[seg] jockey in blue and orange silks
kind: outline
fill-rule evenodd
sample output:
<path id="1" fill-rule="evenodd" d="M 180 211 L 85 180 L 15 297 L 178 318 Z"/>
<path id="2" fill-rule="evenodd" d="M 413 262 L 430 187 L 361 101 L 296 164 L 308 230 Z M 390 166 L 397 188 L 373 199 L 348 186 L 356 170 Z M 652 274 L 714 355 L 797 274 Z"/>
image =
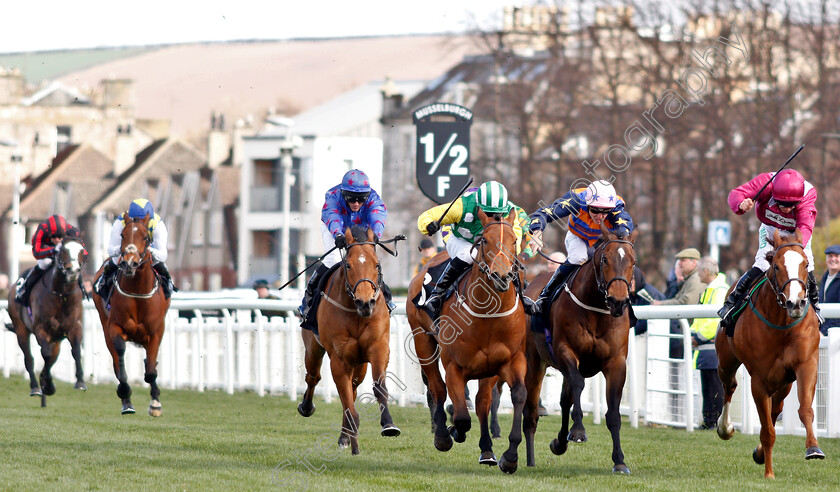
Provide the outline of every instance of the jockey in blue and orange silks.
<path id="1" fill-rule="evenodd" d="M 776 231 L 792 233 L 797 229 L 801 231 L 804 251 L 808 260 L 808 284 L 807 288 L 809 299 L 821 323 L 823 320 L 819 312 L 819 291 L 814 272 L 814 260 L 811 245 L 811 239 L 817 213 L 816 205 L 817 191 L 799 172 L 792 169 L 785 169 L 778 173 L 762 173 L 743 185 L 737 187 L 730 192 L 728 199 L 729 207 L 739 216 L 755 207 L 757 217 L 761 223 L 759 230 L 759 246 L 752 268 L 743 275 L 732 290 L 718 313 L 721 318 L 721 326 L 727 330 L 727 334 L 731 336 L 734 323 L 733 314 L 739 303 L 751 286 L 770 266 L 765 254 L 774 250 L 774 246 L 767 239 L 773 237 Z M 754 201 L 752 198 L 764 187 Z"/>
<path id="2" fill-rule="evenodd" d="M 548 224 L 564 217 L 571 216 L 568 222 L 568 231 L 565 237 L 565 245 L 567 253 L 567 260 L 558 267 L 536 301 L 532 314 L 544 313 L 553 292 L 565 282 L 569 275 L 588 260 L 590 248 L 594 246 L 601 234 L 600 225 L 605 221 L 611 230 L 621 237 L 629 235 L 634 229 L 633 219 L 625 209 L 625 204 L 612 185 L 605 181 L 598 180 L 592 183 L 587 187 L 577 188 L 568 192 L 558 199 L 549 207 L 539 209 L 531 214 L 530 232 L 538 241 L 541 237 L 542 233 Z"/>
<path id="3" fill-rule="evenodd" d="M 322 277 L 333 266 L 341 261 L 340 250 L 346 247 L 345 230 L 350 227 L 359 226 L 372 229 L 376 238 L 380 238 L 384 232 L 387 215 L 387 208 L 376 191 L 371 188 L 368 176 L 362 170 L 354 169 L 345 173 L 341 183 L 329 189 L 326 193 L 321 215 L 321 232 L 325 250 L 334 249 L 322 259 L 322 263 L 311 277 L 306 287 L 305 296 L 299 309 L 301 316 L 305 319 L 317 287 Z M 382 289 L 391 310 L 395 307 L 391 301 L 391 291 L 383 281 Z"/>

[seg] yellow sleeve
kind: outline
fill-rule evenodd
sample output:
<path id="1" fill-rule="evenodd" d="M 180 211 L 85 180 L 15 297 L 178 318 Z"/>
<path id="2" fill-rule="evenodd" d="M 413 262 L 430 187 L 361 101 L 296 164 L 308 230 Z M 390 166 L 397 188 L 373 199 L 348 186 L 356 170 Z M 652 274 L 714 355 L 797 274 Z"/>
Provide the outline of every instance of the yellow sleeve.
<path id="1" fill-rule="evenodd" d="M 419 216 L 418 221 L 418 228 L 422 234 L 427 234 L 427 230 L 426 228 L 430 223 L 439 219 L 449 205 L 450 204 L 446 203 L 429 209 Z M 448 224 L 453 224 L 459 222 L 463 216 L 463 206 L 462 201 L 459 197 L 452 205 L 452 206 L 441 221 L 441 225 Z"/>

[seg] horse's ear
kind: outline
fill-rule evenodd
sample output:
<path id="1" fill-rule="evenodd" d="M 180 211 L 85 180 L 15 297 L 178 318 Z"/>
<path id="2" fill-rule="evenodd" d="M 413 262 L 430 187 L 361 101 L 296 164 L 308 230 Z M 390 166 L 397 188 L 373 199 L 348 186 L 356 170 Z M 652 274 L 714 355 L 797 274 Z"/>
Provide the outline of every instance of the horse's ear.
<path id="1" fill-rule="evenodd" d="M 638 235 L 639 229 L 637 228 L 635 228 L 630 234 L 627 239 L 632 243 L 635 243 L 635 241 Z"/>
<path id="2" fill-rule="evenodd" d="M 508 223 L 513 225 L 515 220 L 518 216 L 518 214 L 515 208 L 511 207 L 511 208 L 508 213 L 504 218 L 504 220 Z"/>
<path id="3" fill-rule="evenodd" d="M 347 244 L 351 244 L 355 242 L 352 232 L 350 227 L 347 227 L 344 233 Z"/>
<path id="4" fill-rule="evenodd" d="M 367 241 L 370 242 L 374 242 L 374 234 L 372 228 L 368 228 L 367 231 Z"/>
<path id="5" fill-rule="evenodd" d="M 601 222 L 600 226 L 601 234 L 604 239 L 609 239 L 611 235 L 613 235 L 609 228 L 608 228 L 606 220 L 605 220 Z"/>
<path id="6" fill-rule="evenodd" d="M 779 245 L 781 241 L 779 229 L 775 229 L 773 237 L 773 239 L 771 242 L 775 249 Z"/>
<path id="7" fill-rule="evenodd" d="M 485 212 L 479 207 L 477 207 L 477 215 L 481 223 L 485 225 L 488 220 L 488 218 Z"/>
<path id="8" fill-rule="evenodd" d="M 124 212 L 122 215 L 122 219 L 125 223 L 129 222 L 129 217 L 127 212 Z"/>
<path id="9" fill-rule="evenodd" d="M 796 228 L 795 231 L 795 235 L 797 242 L 801 244 L 803 241 L 802 233 L 801 232 L 799 228 Z"/>

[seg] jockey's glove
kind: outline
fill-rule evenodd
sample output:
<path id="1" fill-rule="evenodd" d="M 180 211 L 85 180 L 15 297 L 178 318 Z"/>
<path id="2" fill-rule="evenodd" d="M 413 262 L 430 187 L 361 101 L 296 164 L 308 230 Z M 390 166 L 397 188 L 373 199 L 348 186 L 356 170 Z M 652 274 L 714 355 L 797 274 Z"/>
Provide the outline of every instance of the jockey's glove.
<path id="1" fill-rule="evenodd" d="M 434 222 L 432 222 L 426 226 L 428 236 L 432 236 L 437 232 L 440 230 L 440 224 L 437 222 L 432 221 Z"/>
<path id="2" fill-rule="evenodd" d="M 346 248 L 346 244 L 347 245 L 345 236 L 341 235 L 335 237 L 335 246 L 340 249 L 342 249 Z"/>

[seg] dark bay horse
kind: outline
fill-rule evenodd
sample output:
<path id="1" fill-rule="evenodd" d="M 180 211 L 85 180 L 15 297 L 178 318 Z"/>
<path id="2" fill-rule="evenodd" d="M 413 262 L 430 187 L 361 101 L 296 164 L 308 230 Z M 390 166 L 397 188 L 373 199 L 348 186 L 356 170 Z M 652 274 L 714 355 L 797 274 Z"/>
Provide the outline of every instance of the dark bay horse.
<path id="1" fill-rule="evenodd" d="M 525 406 L 523 427 L 525 434 L 528 466 L 534 466 L 534 436 L 537 426 L 540 389 L 548 364 L 563 373 L 563 386 L 561 396 L 562 426 L 557 437 L 550 444 L 551 451 L 558 456 L 567 450 L 567 442 L 586 442 L 587 436 L 582 422 L 581 395 L 586 379 L 602 372 L 606 379 L 607 402 L 606 423 L 611 434 L 613 445 L 612 458 L 614 463 L 613 472 L 630 474 L 620 444 L 621 419 L 619 410 L 626 374 L 626 361 L 630 323 L 629 302 L 630 285 L 636 260 L 634 244 L 638 231 L 634 230 L 629 236 L 622 238 L 612 233 L 602 223 L 600 244 L 596 246 L 592 258 L 583 264 L 551 306 L 548 315 L 552 344 L 546 345 L 546 335 L 529 330 L 527 346 L 528 370 L 526 381 L 528 396 Z M 531 298 L 536 298 L 551 276 L 543 273 L 525 291 Z M 569 431 L 570 409 L 573 425 Z"/>
<path id="2" fill-rule="evenodd" d="M 383 282 L 380 264 L 376 252 L 377 244 L 396 256 L 376 239 L 372 230 L 354 227 L 345 231 L 346 252 L 339 267 L 328 278 L 324 291 L 316 294 L 324 296 L 317 309 L 318 336 L 306 328 L 301 331 L 306 352 L 305 359 L 307 389 L 297 411 L 306 418 L 315 412 L 313 400 L 315 387 L 321 379 L 320 371 L 324 354 L 329 354 L 331 372 L 343 407 L 342 428 L 338 443 L 341 448 L 351 447 L 352 455 L 360 454 L 357 440 L 360 418 L 356 405 L 357 389 L 366 376 L 368 362 L 372 371 L 374 395 L 378 404 L 373 412 L 363 411 L 366 418 L 380 417 L 381 436 L 398 437 L 401 429 L 394 425 L 388 407 L 388 393 L 385 380 L 390 353 L 390 313 L 382 291 Z M 404 238 L 400 236 L 389 242 Z"/>
<path id="3" fill-rule="evenodd" d="M 31 317 L 25 308 L 15 301 L 17 286 L 13 287 L 9 295 L 9 313 L 12 323 L 8 328 L 16 333 L 19 345 L 24 355 L 24 364 L 30 378 L 31 396 L 41 396 L 41 407 L 46 407 L 46 396 L 54 394 L 56 389 L 50 372 L 59 355 L 61 341 L 66 338 L 70 342 L 71 350 L 76 366 L 76 389 L 86 390 L 83 373 L 81 347 L 82 337 L 82 292 L 79 286 L 79 278 L 82 269 L 87 260 L 87 253 L 82 243 L 70 238 L 65 238 L 59 251 L 54 257 L 54 265 L 46 271 L 30 292 Z M 30 349 L 30 334 L 34 334 L 41 349 L 44 364 L 39 381 L 35 377 L 33 367 L 34 362 Z"/>
<path id="4" fill-rule="evenodd" d="M 94 292 L 93 297 L 103 328 L 106 344 L 113 360 L 114 372 L 119 381 L 117 393 L 122 402 L 122 414 L 130 414 L 136 412 L 130 400 L 131 389 L 128 383 L 124 359 L 127 340 L 145 348 L 146 352 L 144 380 L 151 385 L 151 402 L 149 406 L 149 414 L 156 417 L 161 415 L 162 409 L 159 399 L 160 391 L 156 381 L 158 351 L 164 332 L 165 317 L 171 301 L 165 297 L 161 282 L 153 267 L 153 260 L 150 248 L 151 240 L 148 228 L 149 217 L 134 220 L 123 214 L 125 226 L 122 232 L 121 254 L 113 292 L 108 303 Z M 97 273 L 97 279 L 102 273 L 102 266 Z"/>
<path id="5" fill-rule="evenodd" d="M 479 210 L 477 215 L 483 226 L 483 235 L 474 242 L 475 261 L 471 270 L 459 282 L 458 293 L 445 301 L 438 319 L 433 322 L 425 311 L 419 309 L 411 302 L 407 303 L 407 314 L 412 330 L 416 353 L 434 401 L 435 447 L 441 451 L 448 451 L 455 442 L 464 442 L 472 423 L 465 402 L 464 386 L 467 380 L 479 379 L 479 387 L 475 407 L 480 426 L 480 463 L 495 466 L 497 461 L 493 452 L 487 417 L 491 406 L 492 392 L 497 376 L 510 387 L 514 413 L 508 448 L 497 464 L 505 473 L 515 473 L 518 460 L 517 450 L 521 440 L 521 416 L 526 395 L 525 380 L 525 315 L 515 284 L 516 276 L 521 276 L 521 266 L 515 256 L 516 238 L 514 231 L 515 211 L 505 216 L 498 214 L 490 216 Z M 409 286 L 408 299 L 414 299 L 420 292 L 428 268 L 446 260 L 448 254 L 440 253 L 415 276 Z M 447 395 L 447 388 L 454 407 L 453 426 L 447 429 L 444 405 Z M 446 372 L 446 383 L 442 379 L 438 362 L 438 356 Z"/>
<path id="6" fill-rule="evenodd" d="M 715 344 L 719 360 L 718 373 L 725 389 L 725 404 L 718 423 L 718 436 L 727 441 L 735 432 L 729 414 L 732 395 L 737 385 L 736 372 L 742 363 L 751 376 L 751 389 L 761 423 L 760 442 L 752 454 L 756 463 L 765 465 L 765 478 L 773 478 L 772 453 L 775 437 L 775 421 L 782 411 L 785 397 L 789 394 L 793 381 L 797 382 L 799 404 L 799 417 L 806 430 L 806 459 L 823 459 L 826 455 L 820 450 L 813 428 L 814 413 L 812 407 L 817 378 L 819 353 L 819 324 L 817 316 L 808 304 L 807 289 L 807 273 L 808 261 L 803 248 L 801 232 L 797 229 L 794 235 L 781 236 L 776 230 L 772 243 L 776 249 L 767 255 L 771 266 L 750 295 L 749 306 L 738 319 L 732 337 L 727 336 L 721 327 L 717 333 Z"/>

